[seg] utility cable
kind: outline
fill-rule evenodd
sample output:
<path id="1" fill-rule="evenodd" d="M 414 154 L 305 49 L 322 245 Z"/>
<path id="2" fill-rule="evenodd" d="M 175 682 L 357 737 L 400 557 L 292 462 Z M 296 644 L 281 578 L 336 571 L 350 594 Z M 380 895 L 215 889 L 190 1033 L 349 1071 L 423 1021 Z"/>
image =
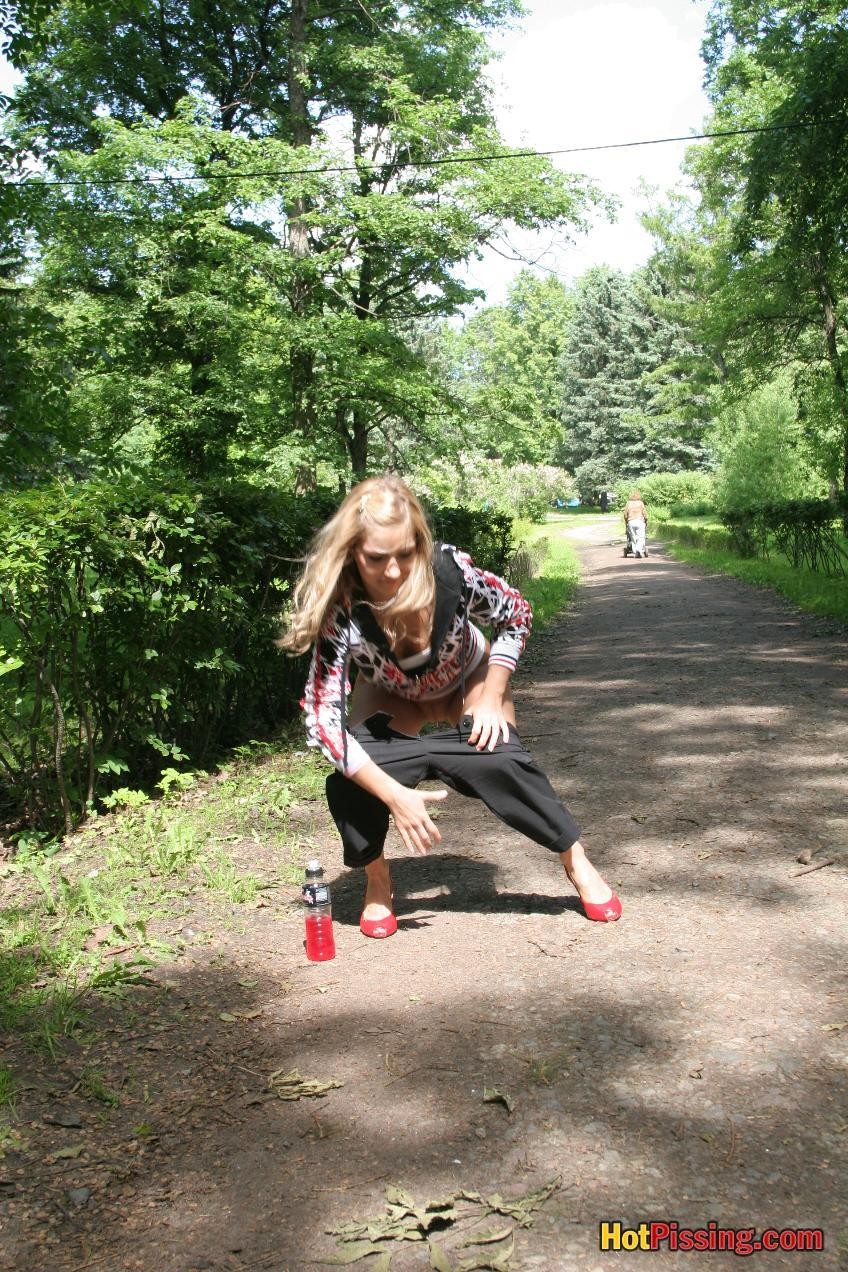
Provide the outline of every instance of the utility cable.
<path id="1" fill-rule="evenodd" d="M 516 159 L 550 157 L 741 136 L 820 128 L 825 125 L 847 121 L 839 116 L 817 121 L 803 121 L 623 142 L 542 150 L 526 150 L 477 154 L 468 153 L 400 163 L 393 165 L 395 171 L 472 163 L 508 162 Z M 356 164 L 348 165 L 260 171 L 233 171 L 188 175 L 163 175 L 143 177 L 106 177 L 41 180 L 37 178 L 2 181 L 3 185 L 53 187 L 150 185 L 262 178 L 274 178 L 332 174 L 361 173 L 363 169 L 381 169 L 383 162 L 361 160 Z"/>

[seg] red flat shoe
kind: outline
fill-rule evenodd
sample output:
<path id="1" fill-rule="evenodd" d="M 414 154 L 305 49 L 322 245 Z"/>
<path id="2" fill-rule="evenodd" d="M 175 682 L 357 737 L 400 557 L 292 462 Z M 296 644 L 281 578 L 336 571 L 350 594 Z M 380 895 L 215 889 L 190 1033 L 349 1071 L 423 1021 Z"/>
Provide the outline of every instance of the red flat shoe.
<path id="1" fill-rule="evenodd" d="M 617 921 L 620 917 L 622 912 L 622 905 L 617 895 L 613 892 L 610 899 L 603 903 L 593 903 L 581 900 L 587 918 L 594 921 L 607 922 Z"/>
<path id="2" fill-rule="evenodd" d="M 368 920 L 363 915 L 360 919 L 360 930 L 365 936 L 379 939 L 389 937 L 397 932 L 397 920 L 395 914 L 391 913 L 384 918 L 373 920 Z"/>
<path id="3" fill-rule="evenodd" d="M 397 921 L 393 912 L 387 916 L 376 920 L 365 919 L 363 914 L 360 919 L 360 930 L 365 936 L 380 939 L 386 938 L 395 934 L 397 930 Z M 394 890 L 392 889 L 391 898 L 392 905 L 394 901 Z"/>

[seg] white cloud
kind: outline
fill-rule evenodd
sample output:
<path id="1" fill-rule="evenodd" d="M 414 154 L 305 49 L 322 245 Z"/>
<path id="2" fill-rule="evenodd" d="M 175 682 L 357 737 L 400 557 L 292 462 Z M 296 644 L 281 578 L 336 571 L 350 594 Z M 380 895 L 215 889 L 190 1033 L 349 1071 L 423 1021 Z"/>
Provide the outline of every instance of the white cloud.
<path id="1" fill-rule="evenodd" d="M 585 0 L 530 0 L 531 13 L 520 29 L 497 39 L 501 58 L 489 68 L 496 91 L 496 109 L 502 132 L 509 143 L 547 150 L 685 135 L 700 129 L 708 106 L 701 88 L 703 69 L 699 54 L 707 0 L 616 0 L 593 4 Z M 572 279 L 593 264 L 605 263 L 628 270 L 646 261 L 651 242 L 637 221 L 644 202 L 636 192 L 642 180 L 664 191 L 679 181 L 685 142 L 630 149 L 558 156 L 553 161 L 566 170 L 584 173 L 622 203 L 615 225 L 599 220 L 589 234 L 571 246 L 556 243 L 542 258 L 543 264 Z M 487 290 L 489 304 L 498 302 L 519 266 L 489 252 L 467 272 L 470 282 Z M 551 237 L 523 235 L 511 239 L 523 254 L 535 259 L 548 245 Z"/>

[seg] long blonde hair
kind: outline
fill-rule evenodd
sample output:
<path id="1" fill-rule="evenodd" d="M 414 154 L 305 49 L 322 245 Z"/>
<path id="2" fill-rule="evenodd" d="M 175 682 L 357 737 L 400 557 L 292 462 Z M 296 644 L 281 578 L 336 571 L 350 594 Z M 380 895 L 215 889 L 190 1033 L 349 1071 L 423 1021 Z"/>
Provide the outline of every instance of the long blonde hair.
<path id="1" fill-rule="evenodd" d="M 314 643 L 331 608 L 340 603 L 347 607 L 362 596 L 362 585 L 352 552 L 370 525 L 385 526 L 406 522 L 414 535 L 416 551 L 413 567 L 395 597 L 385 605 L 373 605 L 392 645 L 405 633 L 404 617 L 433 606 L 435 590 L 432 562 L 433 539 L 423 509 L 414 494 L 401 479 L 392 474 L 367 479 L 352 488 L 334 515 L 314 537 L 300 578 L 293 592 L 292 608 L 286 617 L 288 629 L 279 644 L 293 653 L 305 652 Z"/>

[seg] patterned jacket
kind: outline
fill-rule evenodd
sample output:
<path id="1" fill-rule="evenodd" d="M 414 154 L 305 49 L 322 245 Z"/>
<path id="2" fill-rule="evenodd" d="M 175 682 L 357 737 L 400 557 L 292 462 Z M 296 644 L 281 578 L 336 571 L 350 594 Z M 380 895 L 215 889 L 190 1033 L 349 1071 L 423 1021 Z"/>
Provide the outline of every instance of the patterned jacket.
<path id="1" fill-rule="evenodd" d="M 411 700 L 438 696 L 462 677 L 462 648 L 467 664 L 474 651 L 474 643 L 467 638 L 467 624 L 475 620 L 493 629 L 489 662 L 513 670 L 532 626 L 531 605 L 501 577 L 475 567 L 469 555 L 450 545 L 436 544 L 433 561 L 436 588 L 430 659 L 412 671 L 401 668 L 369 606 L 360 601 L 349 610 L 338 604 L 329 611 L 315 645 L 302 704 L 304 710 L 308 745 L 316 747 L 347 777 L 355 773 L 369 757 L 346 728 L 347 698 L 351 690 L 349 670 L 351 660 L 364 677 L 399 697 Z"/>

